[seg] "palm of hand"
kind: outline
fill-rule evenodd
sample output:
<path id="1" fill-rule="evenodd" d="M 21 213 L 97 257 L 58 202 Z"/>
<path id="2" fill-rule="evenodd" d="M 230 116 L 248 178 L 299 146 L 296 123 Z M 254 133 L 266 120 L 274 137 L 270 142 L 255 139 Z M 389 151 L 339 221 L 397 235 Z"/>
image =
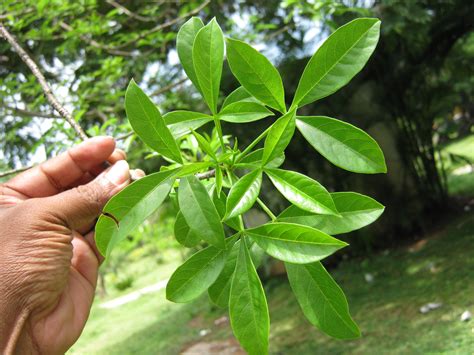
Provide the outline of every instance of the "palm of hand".
<path id="1" fill-rule="evenodd" d="M 32 348 L 41 353 L 63 353 L 78 339 L 88 317 L 96 286 L 100 255 L 95 249 L 93 228 L 94 220 L 107 199 L 127 184 L 129 178 L 122 176 L 123 184 L 113 184 L 101 175 L 94 178 L 103 171 L 105 160 L 113 163 L 124 158 L 124 154 L 114 150 L 115 144 L 111 138 L 103 137 L 89 140 L 66 153 L 16 177 L 0 187 L 0 221 L 7 231 L 4 241 L 0 240 L 0 252 L 7 256 L 0 265 L 6 272 L 0 275 L 0 281 L 7 285 L 6 294 L 12 294 L 20 313 L 13 322 L 22 328 L 18 332 L 17 341 L 12 350 L 30 352 Z M 93 180 L 89 185 L 83 186 Z"/>

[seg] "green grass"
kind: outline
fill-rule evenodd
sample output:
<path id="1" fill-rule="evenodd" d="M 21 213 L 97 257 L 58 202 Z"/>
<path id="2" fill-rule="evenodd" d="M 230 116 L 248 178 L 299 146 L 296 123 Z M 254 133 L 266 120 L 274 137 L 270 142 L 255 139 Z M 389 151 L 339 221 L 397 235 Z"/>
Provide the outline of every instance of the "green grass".
<path id="1" fill-rule="evenodd" d="M 470 164 L 474 164 L 474 135 L 470 135 L 468 136 L 457 140 L 448 144 L 442 148 L 441 153 L 443 164 L 447 173 L 447 182 L 449 194 L 453 196 L 474 196 L 474 173 L 458 174 L 452 173 L 458 168 L 460 168 Z"/>
<path id="2" fill-rule="evenodd" d="M 341 263 L 337 269 L 330 271 L 346 292 L 354 319 L 358 322 L 363 334 L 362 338 L 352 341 L 339 341 L 330 338 L 311 326 L 302 315 L 285 278 L 276 278 L 266 283 L 265 288 L 268 296 L 271 320 L 270 353 L 275 354 L 424 354 L 432 353 L 471 354 L 474 348 L 474 320 L 463 322 L 459 321 L 460 314 L 467 309 L 474 313 L 474 247 L 474 214 L 470 213 L 453 220 L 449 225 L 412 247 L 381 253 L 363 260 L 351 260 Z M 72 353 L 91 354 L 177 354 L 191 344 L 200 341 L 211 341 L 229 339 L 232 335 L 229 325 L 214 325 L 214 321 L 226 313 L 210 306 L 205 295 L 193 304 L 179 305 L 165 301 L 164 291 L 144 296 L 138 300 L 113 310 L 104 310 L 94 305 L 89 322 L 80 340 L 73 349 Z M 443 302 L 443 307 L 422 315 L 418 308 L 429 302 Z M 374 274 L 374 281 L 368 284 L 364 279 L 364 273 Z M 198 336 L 201 329 L 210 329 L 211 333 L 203 337 Z"/>
<path id="3" fill-rule="evenodd" d="M 447 145 L 443 150 L 452 154 L 462 156 L 474 162 L 474 135 L 471 135 L 455 141 Z"/>
<path id="4" fill-rule="evenodd" d="M 154 293 L 145 294 L 138 299 L 114 309 L 104 309 L 99 306 L 103 303 L 169 277 L 182 260 L 176 256 L 175 261 L 160 265 L 155 264 L 153 258 L 146 258 L 134 263 L 133 273 L 136 277 L 141 271 L 141 277 L 137 277 L 132 288 L 119 292 L 111 287 L 108 296 L 102 299 L 96 298 L 92 308 L 89 320 L 83 333 L 79 340 L 70 351 L 71 354 L 129 354 L 178 353 L 183 344 L 193 338 L 185 324 L 200 312 L 206 305 L 205 303 L 180 305 L 169 302 L 165 299 L 165 294 L 164 290 Z M 198 332 L 195 332 L 194 337 L 198 336 Z"/>
<path id="5" fill-rule="evenodd" d="M 197 337 L 197 332 L 191 333 L 185 324 L 201 310 L 203 306 L 187 305 L 178 305 L 165 301 L 164 291 L 156 293 L 144 295 L 140 299 L 117 308 L 110 310 L 101 309 L 96 306 L 92 309 L 91 317 L 82 337 L 71 350 L 71 354 L 177 354 L 184 343 Z"/>
<path id="6" fill-rule="evenodd" d="M 458 175 L 448 175 L 447 180 L 448 187 L 448 191 L 451 196 L 474 196 L 474 173 L 468 173 L 470 174 Z"/>

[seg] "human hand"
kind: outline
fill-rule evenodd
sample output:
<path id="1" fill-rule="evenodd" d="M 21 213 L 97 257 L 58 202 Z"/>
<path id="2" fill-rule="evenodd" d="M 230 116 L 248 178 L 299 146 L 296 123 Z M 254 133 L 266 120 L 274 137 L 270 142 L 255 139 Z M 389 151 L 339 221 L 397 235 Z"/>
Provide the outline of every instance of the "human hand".
<path id="1" fill-rule="evenodd" d="M 50 354 L 63 353 L 77 340 L 87 320 L 94 295 L 101 256 L 95 247 L 93 226 L 105 203 L 128 184 L 130 179 L 129 168 L 123 152 L 115 149 L 113 137 L 95 137 L 84 142 L 65 153 L 13 178 L 0 186 L 0 353 L 45 353 Z M 113 165 L 104 171 L 106 161 Z"/>

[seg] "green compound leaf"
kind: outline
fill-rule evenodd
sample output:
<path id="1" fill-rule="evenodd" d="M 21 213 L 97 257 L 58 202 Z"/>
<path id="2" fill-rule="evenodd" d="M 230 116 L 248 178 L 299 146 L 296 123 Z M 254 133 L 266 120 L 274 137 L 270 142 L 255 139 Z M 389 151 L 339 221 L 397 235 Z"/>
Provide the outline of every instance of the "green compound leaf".
<path id="1" fill-rule="evenodd" d="M 277 110 L 282 113 L 286 112 L 284 96 L 284 90 L 280 74 L 267 58 L 245 42 L 228 38 L 227 41 L 227 58 L 231 71 L 243 87 L 252 95 L 264 104 Z"/>
<path id="2" fill-rule="evenodd" d="M 229 104 L 224 108 L 221 111 L 218 116 L 220 120 L 233 123 L 246 123 L 256 121 L 274 114 L 260 103 L 254 102 L 239 101 Z"/>
<path id="3" fill-rule="evenodd" d="M 278 119 L 271 127 L 268 133 L 264 143 L 264 148 L 262 160 L 262 164 L 265 166 L 266 164 L 284 153 L 284 151 L 290 142 L 293 136 L 295 128 L 295 114 L 296 110 L 293 109 Z"/>
<path id="4" fill-rule="evenodd" d="M 302 106 L 330 95 L 349 82 L 365 65 L 375 48 L 379 39 L 380 25 L 380 20 L 373 18 L 361 18 L 352 21 L 336 30 L 323 44 L 313 56 L 308 63 L 300 79 L 295 95 L 292 106 Z"/>
<path id="5" fill-rule="evenodd" d="M 244 102 L 258 102 L 256 103 L 260 102 L 250 94 L 244 87 L 240 86 L 228 95 L 225 99 L 222 105 L 221 110 L 222 110 L 230 104 L 243 101 Z"/>
<path id="6" fill-rule="evenodd" d="M 249 210 L 255 202 L 260 192 L 262 180 L 262 174 L 261 170 L 255 170 L 240 178 L 232 187 L 227 198 L 226 215 L 225 219 L 229 219 L 237 216 Z"/>
<path id="7" fill-rule="evenodd" d="M 220 249 L 225 249 L 225 237 L 223 227 L 221 223 L 219 215 L 204 185 L 194 176 L 192 175 L 180 179 L 180 183 L 178 193 L 179 206 L 181 206 L 181 211 L 187 223 L 193 232 L 197 234 L 200 239 L 204 240 Z"/>
<path id="8" fill-rule="evenodd" d="M 384 206 L 368 196 L 353 192 L 339 192 L 330 194 L 341 217 L 336 216 L 315 214 L 301 209 L 295 206 L 290 206 L 278 216 L 278 221 L 292 223 L 303 224 L 320 230 L 331 235 L 346 233 L 362 228 L 372 223 L 377 220 L 384 210 Z"/>
<path id="9" fill-rule="evenodd" d="M 149 216 L 158 208 L 168 195 L 174 182 L 173 174 L 177 171 L 173 170 L 172 171 L 160 172 L 149 175 L 136 181 L 129 185 L 110 199 L 104 207 L 102 213 L 97 222 L 95 229 L 96 234 L 95 238 L 97 247 L 103 256 L 108 256 L 115 245 L 119 242 L 124 239 Z"/>
<path id="10" fill-rule="evenodd" d="M 309 321 L 315 326 L 324 332 L 333 337 L 340 339 L 352 339 L 360 337 L 360 331 L 358 327 L 351 317 L 349 311 L 348 303 L 342 290 L 319 261 L 313 264 L 299 265 L 285 263 L 290 284 L 303 312 Z"/>
<path id="11" fill-rule="evenodd" d="M 193 255 L 188 259 L 179 267 L 175 271 L 169 280 L 166 289 L 166 298 L 171 301 L 179 303 L 189 302 L 198 297 L 208 289 L 215 281 L 224 267 L 226 261 L 227 251 L 211 246 L 210 246 Z"/>
<path id="12" fill-rule="evenodd" d="M 199 85 L 195 71 L 193 63 L 192 50 L 195 38 L 200 29 L 204 27 L 204 25 L 201 19 L 196 17 L 192 17 L 181 27 L 177 35 L 177 40 L 176 47 L 179 59 L 187 76 L 198 90 L 201 91 Z"/>
<path id="13" fill-rule="evenodd" d="M 268 354 L 269 323 L 270 323 L 267 303 L 263 288 L 258 275 L 252 262 L 245 238 L 241 239 L 240 249 L 231 286 L 229 305 L 229 312 L 232 328 L 235 335 L 244 349 L 251 355 L 263 355 Z"/>
<path id="14" fill-rule="evenodd" d="M 338 215 L 338 211 L 328 191 L 318 182 L 302 174 L 292 171 L 277 169 L 265 169 L 265 172 L 271 180 L 274 185 L 287 200 L 300 208 L 314 213 Z"/>
<path id="15" fill-rule="evenodd" d="M 189 248 L 194 247 L 199 244 L 200 240 L 199 235 L 195 233 L 191 230 L 184 217 L 180 210 L 176 217 L 174 228 L 174 234 L 177 241 L 184 246 Z"/>
<path id="16" fill-rule="evenodd" d="M 194 130 L 196 130 L 207 123 L 213 120 L 212 116 L 208 115 L 198 112 L 187 111 L 182 110 L 172 111 L 162 116 L 175 139 L 178 139 L 190 133 Z"/>
<path id="17" fill-rule="evenodd" d="M 280 260 L 300 264 L 311 263 L 322 259 L 332 254 L 343 247 L 347 246 L 347 244 L 316 229 L 306 226 L 289 223 L 277 222 L 266 224 L 258 227 L 246 230 L 245 234 L 249 235 L 256 243 L 270 255 Z"/>
<path id="18" fill-rule="evenodd" d="M 385 173 L 387 170 L 383 153 L 375 140 L 362 130 L 350 124 L 333 118 L 322 116 L 298 116 L 296 122 L 297 127 L 306 139 L 318 152 L 335 165 L 343 169 L 354 172 L 359 173 L 373 174 L 378 173 Z"/>
<path id="19" fill-rule="evenodd" d="M 217 114 L 217 104 L 224 57 L 224 38 L 220 27 L 214 18 L 197 33 L 193 46 L 192 53 L 194 68 L 199 85 L 204 98 L 210 109 L 213 114 Z"/>
<path id="20" fill-rule="evenodd" d="M 208 290 L 208 294 L 212 302 L 218 306 L 222 308 L 228 307 L 229 303 L 230 291 L 232 278 L 236 266 L 237 258 L 239 254 L 240 246 L 241 241 L 239 239 L 233 246 L 228 256 L 223 269 L 218 277 L 214 283 L 210 286 Z"/>
<path id="21" fill-rule="evenodd" d="M 127 116 L 133 129 L 143 142 L 156 151 L 164 156 L 177 162 L 182 163 L 180 151 L 176 142 L 165 122 L 158 109 L 145 93 L 139 88 L 132 78 L 127 89 L 125 99 L 125 107 Z"/>

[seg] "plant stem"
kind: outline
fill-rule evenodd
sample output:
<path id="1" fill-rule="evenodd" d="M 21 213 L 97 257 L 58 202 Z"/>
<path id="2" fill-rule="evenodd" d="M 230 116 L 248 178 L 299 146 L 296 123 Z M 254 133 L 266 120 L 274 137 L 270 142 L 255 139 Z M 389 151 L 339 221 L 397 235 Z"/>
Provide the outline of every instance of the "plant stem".
<path id="1" fill-rule="evenodd" d="M 271 127 L 270 125 L 267 129 L 266 129 L 252 142 L 239 154 L 234 163 L 235 164 L 237 164 L 243 158 L 260 142 L 268 133 Z"/>
<path id="2" fill-rule="evenodd" d="M 238 216 L 239 224 L 242 230 L 245 230 L 245 223 L 244 223 L 242 215 L 240 215 Z"/>
<path id="3" fill-rule="evenodd" d="M 260 206 L 267 214 L 271 219 L 273 221 L 275 221 L 277 217 L 272 213 L 272 212 L 265 204 L 260 198 L 257 198 L 257 202 Z"/>
<path id="4" fill-rule="evenodd" d="M 233 184 L 233 177 L 235 177 L 235 175 L 230 169 L 226 168 L 225 170 L 228 178 L 229 185 L 232 186 Z"/>
<path id="5" fill-rule="evenodd" d="M 215 169 L 212 169 L 205 172 L 196 174 L 194 175 L 200 180 L 211 179 L 209 178 L 215 177 L 216 171 Z"/>
<path id="6" fill-rule="evenodd" d="M 214 121 L 215 125 L 218 135 L 220 143 L 222 149 L 222 153 L 225 153 L 225 146 L 223 138 L 222 128 L 221 127 L 220 120 L 216 117 L 214 115 Z"/>

